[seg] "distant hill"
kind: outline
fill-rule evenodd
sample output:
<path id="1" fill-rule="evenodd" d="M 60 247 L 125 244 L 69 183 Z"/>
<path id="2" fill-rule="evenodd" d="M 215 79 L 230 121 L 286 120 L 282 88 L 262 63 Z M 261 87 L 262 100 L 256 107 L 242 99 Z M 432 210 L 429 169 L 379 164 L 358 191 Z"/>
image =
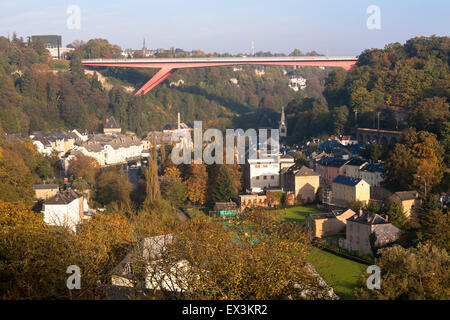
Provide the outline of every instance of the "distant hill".
<path id="1" fill-rule="evenodd" d="M 244 128 L 257 126 L 262 121 L 277 125 L 280 109 L 294 99 L 300 99 L 305 96 L 321 96 L 325 79 L 328 71 L 317 68 L 304 68 L 298 69 L 278 67 L 261 67 L 245 66 L 241 68 L 221 67 L 180 70 L 145 96 L 135 97 L 133 90 L 143 85 L 157 70 L 152 69 L 98 68 L 87 70 L 81 65 L 80 60 L 86 57 L 97 58 L 110 58 L 119 57 L 121 52 L 120 47 L 109 44 L 105 39 L 95 39 L 85 43 L 78 43 L 78 47 L 71 54 L 69 68 L 63 61 L 53 61 L 41 43 L 28 43 L 16 38 L 9 40 L 0 36 L 0 130 L 9 133 L 29 133 L 36 130 L 46 130 L 80 128 L 99 130 L 105 118 L 113 114 L 124 130 L 131 130 L 140 135 L 149 130 L 159 130 L 167 123 L 176 122 L 176 113 L 180 112 L 184 123 L 202 119 L 206 125 L 221 128 L 239 126 Z M 301 75 L 308 79 L 308 87 L 303 91 L 296 92 L 288 87 L 290 76 Z M 182 85 L 169 87 L 170 82 L 176 82 Z"/>

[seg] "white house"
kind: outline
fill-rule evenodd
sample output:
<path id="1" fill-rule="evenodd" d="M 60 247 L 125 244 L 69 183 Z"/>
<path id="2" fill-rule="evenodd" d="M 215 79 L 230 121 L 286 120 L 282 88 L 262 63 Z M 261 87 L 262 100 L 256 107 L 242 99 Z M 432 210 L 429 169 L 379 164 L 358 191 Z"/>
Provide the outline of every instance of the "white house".
<path id="1" fill-rule="evenodd" d="M 74 147 L 70 154 L 66 157 L 64 165 L 66 172 L 68 168 L 68 163 L 74 156 L 78 156 L 81 154 L 95 158 L 101 166 L 105 166 L 125 163 L 130 160 L 140 158 L 143 148 L 142 141 L 135 136 L 129 136 L 121 134 L 94 134 L 85 142 L 83 142 Z"/>
<path id="2" fill-rule="evenodd" d="M 382 167 L 382 163 L 369 163 L 360 169 L 360 178 L 364 180 L 368 183 L 369 183 L 371 187 L 376 187 L 380 186 L 384 179 L 382 175 L 383 172 Z"/>
<path id="3" fill-rule="evenodd" d="M 293 78 L 290 79 L 289 82 L 288 86 L 295 91 L 302 90 L 303 90 L 306 88 L 307 84 L 307 79 L 304 78 L 300 76 L 299 77 Z"/>
<path id="4" fill-rule="evenodd" d="M 88 210 L 87 201 L 83 198 L 82 194 L 80 194 L 71 189 L 59 193 L 45 201 L 43 206 L 44 222 L 50 225 L 67 227 L 75 231 L 76 229 L 76 225 L 82 221 L 84 217 L 84 212 Z"/>

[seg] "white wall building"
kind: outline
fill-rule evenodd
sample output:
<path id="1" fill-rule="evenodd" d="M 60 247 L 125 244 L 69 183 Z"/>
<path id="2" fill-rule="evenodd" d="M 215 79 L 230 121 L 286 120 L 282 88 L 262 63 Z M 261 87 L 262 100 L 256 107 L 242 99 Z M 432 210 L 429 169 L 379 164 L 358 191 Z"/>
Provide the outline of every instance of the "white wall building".
<path id="1" fill-rule="evenodd" d="M 376 187 L 380 186 L 384 179 L 382 175 L 383 171 L 382 170 L 382 163 L 369 163 L 371 164 L 367 164 L 362 168 L 360 170 L 360 178 L 365 180 L 372 187 Z"/>
<path id="2" fill-rule="evenodd" d="M 280 187 L 280 165 L 277 156 L 264 159 L 248 159 L 247 163 L 248 165 L 248 185 L 252 192 L 257 192 L 265 188 L 275 188 Z"/>
<path id="3" fill-rule="evenodd" d="M 67 172 L 70 160 L 81 155 L 89 156 L 95 158 L 101 166 L 106 166 L 110 165 L 123 164 L 130 160 L 141 158 L 143 147 L 142 141 L 135 136 L 129 136 L 121 134 L 96 134 L 91 136 L 88 140 L 77 145 L 72 149 L 70 153 L 63 161 L 63 166 L 66 172 Z"/>
<path id="4" fill-rule="evenodd" d="M 67 227 L 75 231 L 76 229 L 76 225 L 82 221 L 84 217 L 84 212 L 88 210 L 87 201 L 85 201 L 82 195 L 70 189 L 59 193 L 44 202 L 43 208 L 44 218 L 44 222 L 50 225 Z"/>
<path id="5" fill-rule="evenodd" d="M 307 84 L 307 79 L 304 78 L 299 76 L 300 77 L 292 78 L 289 81 L 289 82 L 288 86 L 295 91 L 303 90 L 306 88 Z"/>

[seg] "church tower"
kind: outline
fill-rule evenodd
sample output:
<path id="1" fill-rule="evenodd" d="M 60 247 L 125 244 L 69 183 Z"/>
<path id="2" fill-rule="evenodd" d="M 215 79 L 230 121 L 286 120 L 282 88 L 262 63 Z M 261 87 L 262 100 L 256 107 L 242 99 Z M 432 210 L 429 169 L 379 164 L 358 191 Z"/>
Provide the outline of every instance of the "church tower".
<path id="1" fill-rule="evenodd" d="M 285 118 L 284 107 L 282 107 L 281 118 L 280 122 L 279 123 L 279 134 L 280 138 L 285 138 L 287 135 L 287 126 Z"/>

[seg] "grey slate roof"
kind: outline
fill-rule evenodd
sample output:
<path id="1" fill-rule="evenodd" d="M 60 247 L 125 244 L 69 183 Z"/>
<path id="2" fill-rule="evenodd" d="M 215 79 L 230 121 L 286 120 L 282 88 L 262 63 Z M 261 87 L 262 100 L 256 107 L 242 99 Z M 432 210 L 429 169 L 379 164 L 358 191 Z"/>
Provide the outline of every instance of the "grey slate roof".
<path id="1" fill-rule="evenodd" d="M 330 167 L 334 167 L 339 168 L 343 166 L 349 160 L 345 160 L 340 158 L 330 157 L 325 157 L 327 158 L 322 158 L 319 162 L 320 165 Z"/>
<path id="2" fill-rule="evenodd" d="M 43 190 L 46 189 L 55 189 L 59 188 L 58 184 L 36 184 L 32 187 L 35 189 Z"/>
<path id="3" fill-rule="evenodd" d="M 362 165 L 367 162 L 366 160 L 359 158 L 353 158 L 345 165 L 352 166 L 358 166 L 358 167 Z"/>
<path id="4" fill-rule="evenodd" d="M 129 136 L 121 134 L 110 135 L 104 134 L 95 134 L 91 135 L 88 141 L 79 143 L 79 146 L 83 147 L 90 152 L 99 152 L 103 150 L 105 145 L 110 145 L 113 149 L 126 148 L 133 146 L 139 146 L 142 142 L 137 137 L 133 136 Z"/>
<path id="5" fill-rule="evenodd" d="M 386 219 L 375 213 L 366 211 L 361 214 L 357 214 L 346 220 L 348 221 L 352 221 L 358 223 L 371 225 L 378 224 L 387 224 L 389 223 Z"/>
<path id="6" fill-rule="evenodd" d="M 397 196 L 401 201 L 410 200 L 416 199 L 418 196 L 418 192 L 414 190 L 410 191 L 402 191 L 394 193 L 393 196 Z"/>
<path id="7" fill-rule="evenodd" d="M 349 176 L 338 175 L 333 181 L 333 183 L 337 183 L 346 185 L 351 186 L 355 186 L 363 180 L 359 178 L 347 177 Z"/>
<path id="8" fill-rule="evenodd" d="M 376 172 L 382 172 L 382 164 L 380 163 L 372 163 L 365 165 L 361 170 L 361 171 Z"/>
<path id="9" fill-rule="evenodd" d="M 78 193 L 71 189 L 70 189 L 63 191 L 48 199 L 43 203 L 46 205 L 55 205 L 68 204 L 75 200 L 76 199 L 80 198 L 82 195 Z"/>

